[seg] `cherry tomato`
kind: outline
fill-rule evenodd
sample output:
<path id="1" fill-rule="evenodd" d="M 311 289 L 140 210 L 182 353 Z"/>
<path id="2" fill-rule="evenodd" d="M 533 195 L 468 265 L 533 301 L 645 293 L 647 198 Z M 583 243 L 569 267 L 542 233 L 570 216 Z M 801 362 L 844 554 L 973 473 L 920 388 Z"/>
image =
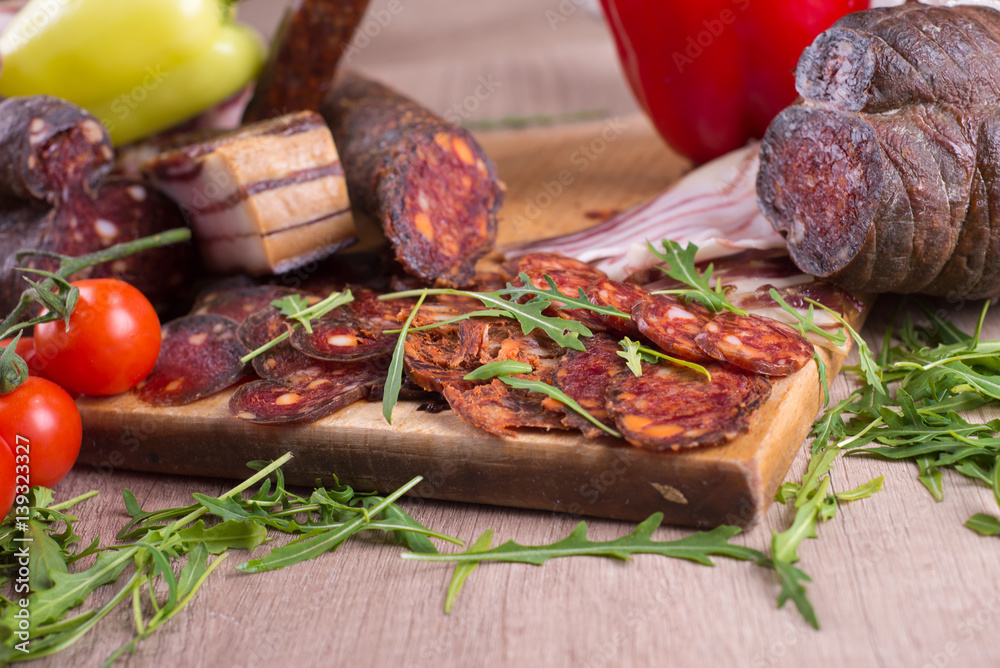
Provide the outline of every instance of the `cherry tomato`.
<path id="1" fill-rule="evenodd" d="M 76 404 L 66 391 L 51 381 L 30 376 L 23 384 L 12 392 L 0 396 L 0 438 L 7 442 L 8 451 L 17 450 L 19 445 L 27 450 L 31 486 L 38 485 L 52 487 L 68 473 L 77 459 L 82 441 L 82 423 Z"/>
<path id="2" fill-rule="evenodd" d="M 153 307 L 141 292 L 127 283 L 114 279 L 88 279 L 73 283 L 80 291 L 79 301 L 70 319 L 68 332 L 62 320 L 35 325 L 36 355 L 46 362 L 45 376 L 71 392 L 99 396 L 114 395 L 130 389 L 151 372 L 159 353 L 161 338 L 160 322 Z"/>
<path id="3" fill-rule="evenodd" d="M 35 340 L 29 336 L 22 336 L 18 341 L 15 351 L 26 363 L 30 374 L 41 377 L 45 377 L 44 371 L 45 361 L 36 355 Z M 13 338 L 0 340 L 0 347 L 8 347 Z"/>
<path id="4" fill-rule="evenodd" d="M 4 439 L 0 437 L 0 521 L 9 513 L 16 495 L 16 469 L 15 458 L 9 447 Z"/>

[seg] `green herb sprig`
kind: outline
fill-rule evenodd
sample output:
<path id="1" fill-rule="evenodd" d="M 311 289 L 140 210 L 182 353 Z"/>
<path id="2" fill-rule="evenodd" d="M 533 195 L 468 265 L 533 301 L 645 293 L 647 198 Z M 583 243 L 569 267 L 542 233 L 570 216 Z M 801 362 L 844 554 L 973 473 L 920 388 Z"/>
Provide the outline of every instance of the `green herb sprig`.
<path id="1" fill-rule="evenodd" d="M 690 242 L 685 248 L 673 240 L 666 239 L 661 241 L 663 252 L 656 249 L 652 243 L 647 243 L 650 252 L 666 265 L 659 267 L 666 275 L 688 286 L 688 289 L 658 291 L 653 294 L 673 294 L 688 300 L 696 301 L 704 306 L 712 313 L 716 313 L 727 310 L 740 315 L 747 315 L 746 311 L 735 306 L 728 301 L 725 290 L 720 280 L 716 280 L 714 287 L 711 280 L 715 265 L 709 264 L 703 273 L 698 271 L 695 260 L 698 247 Z"/>

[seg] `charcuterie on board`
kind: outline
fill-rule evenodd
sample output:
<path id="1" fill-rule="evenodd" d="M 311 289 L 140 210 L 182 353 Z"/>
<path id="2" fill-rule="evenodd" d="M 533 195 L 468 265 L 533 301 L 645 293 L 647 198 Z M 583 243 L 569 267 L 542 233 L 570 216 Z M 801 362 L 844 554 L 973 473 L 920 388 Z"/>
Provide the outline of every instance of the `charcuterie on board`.
<path id="1" fill-rule="evenodd" d="M 289 449 L 296 455 L 286 470 L 291 481 L 305 484 L 332 472 L 359 488 L 388 488 L 419 474 L 426 477 L 415 496 L 517 506 L 586 515 L 638 520 L 660 510 L 670 522 L 701 526 L 752 522 L 766 509 L 822 403 L 823 392 L 813 360 L 789 375 L 770 378 L 721 368 L 695 341 L 698 332 L 691 329 L 689 339 L 719 386 L 709 409 L 727 414 L 712 436 L 687 427 L 666 448 L 655 422 L 671 402 L 622 400 L 641 383 L 663 384 L 662 376 L 689 373 L 660 366 L 636 381 L 631 373 L 620 374 L 625 363 L 612 347 L 624 336 L 662 325 L 670 306 L 624 322 L 589 341 L 586 351 L 552 351 L 539 338 L 527 338 L 483 318 L 457 324 L 454 341 L 442 341 L 438 328 L 407 337 L 409 376 L 417 385 L 403 389 L 390 426 L 377 403 L 363 400 L 381 396 L 388 361 L 376 337 L 362 342 L 372 354 L 358 361 L 303 357 L 296 347 L 257 357 L 252 364 L 259 379 L 191 403 L 168 408 L 148 406 L 132 395 L 79 401 L 87 430 L 83 459 L 96 466 L 203 475 L 241 476 L 244 461 L 271 458 Z M 635 117 L 599 161 L 574 175 L 574 182 L 539 214 L 533 228 L 526 227 L 522 213 L 542 191 L 538 186 L 570 166 L 573 149 L 603 129 L 595 124 L 481 134 L 477 137 L 507 185 L 506 203 L 500 212 L 498 234 L 501 244 L 567 231 L 593 223 L 587 212 L 623 209 L 656 193 L 683 169 L 685 163 L 654 141 L 648 123 Z M 601 393 L 609 410 L 597 419 L 633 428 L 633 445 L 568 415 L 547 409 L 545 397 L 517 392 L 496 380 L 461 384 L 469 369 L 459 369 L 442 384 L 437 354 L 458 354 L 463 335 L 466 342 L 496 337 L 516 359 L 534 359 L 536 369 L 579 401 L 599 407 Z M 664 287 L 662 277 L 640 288 L 592 273 L 583 287 L 592 298 L 634 313 L 650 291 Z M 742 287 L 732 295 L 736 304 L 762 300 L 759 288 L 748 287 L 748 276 L 770 274 L 764 284 L 781 284 L 772 262 L 754 259 L 749 266 L 719 264 L 718 273 Z M 237 318 L 253 309 L 255 288 L 234 286 L 202 297 L 194 312 L 205 314 L 223 310 Z M 286 424 L 257 424 L 239 413 L 273 412 L 290 393 L 298 396 L 288 410 L 322 406 L 309 420 Z M 391 317 L 361 290 L 340 319 Z M 610 385 L 595 389 L 572 377 L 582 365 L 606 369 Z M 795 293 L 806 292 L 823 301 L 822 289 L 809 290 L 785 275 L 783 291 L 791 302 Z M 453 410 L 438 412 L 440 402 L 419 394 L 434 388 L 435 378 Z M 838 369 L 846 353 L 816 348 L 832 372 Z M 251 319 L 263 318 L 264 339 L 274 335 L 260 310 Z M 856 301 L 850 314 L 857 323 L 865 304 Z M 716 447 L 685 449 L 711 438 Z M 635 447 L 654 433 L 653 448 Z M 349 381 L 329 382 L 330 377 L 349 372 Z M 430 308 L 422 314 L 428 322 L 441 314 Z M 685 385 L 669 381 L 670 390 L 683 394 Z M 454 310 L 459 304 L 443 302 L 442 310 Z M 504 270 L 502 266 L 480 263 L 482 268 Z M 420 374 L 421 358 L 430 372 Z M 530 269 L 530 257 L 518 268 Z M 241 330 L 255 326 L 245 319 Z"/>

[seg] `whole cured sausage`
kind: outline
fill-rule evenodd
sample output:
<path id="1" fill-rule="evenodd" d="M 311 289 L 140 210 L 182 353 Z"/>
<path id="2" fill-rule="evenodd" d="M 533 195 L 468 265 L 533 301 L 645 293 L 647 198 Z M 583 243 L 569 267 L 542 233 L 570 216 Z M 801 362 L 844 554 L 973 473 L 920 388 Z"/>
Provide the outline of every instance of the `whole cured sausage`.
<path id="1" fill-rule="evenodd" d="M 800 58 L 795 81 L 803 98 L 780 114 L 769 127 L 761 148 L 761 166 L 757 184 L 761 208 L 777 230 L 786 236 L 791 257 L 804 272 L 829 279 L 845 289 L 874 292 L 916 292 L 962 298 L 1000 296 L 1000 140 L 1000 122 L 995 111 L 1000 102 L 1000 12 L 985 7 L 959 6 L 948 8 L 908 4 L 850 14 L 816 39 Z"/>
<path id="2" fill-rule="evenodd" d="M 490 160 L 469 133 L 386 87 L 352 72 L 340 74 L 321 110 L 332 131 L 343 164 L 351 202 L 373 217 L 381 226 L 395 249 L 396 257 L 407 271 L 429 283 L 447 286 L 467 286 L 475 280 L 475 262 L 493 248 L 496 236 L 496 217 L 504 192 Z"/>
<path id="3" fill-rule="evenodd" d="M 74 255 L 90 253 L 112 245 L 184 225 L 182 214 L 172 202 L 148 185 L 129 179 L 107 179 L 114 156 L 107 130 L 87 112 L 65 101 L 47 96 L 9 98 L 0 103 L 0 313 L 12 310 L 26 284 L 15 269 L 15 251 L 24 248 Z M 131 282 L 146 294 L 160 311 L 168 309 L 186 286 L 191 270 L 190 246 L 174 244 L 78 273 L 73 279 L 112 276 Z M 52 270 L 55 261 L 31 257 L 20 264 L 25 267 Z"/>
<path id="4" fill-rule="evenodd" d="M 329 90 L 338 63 L 349 43 L 367 7 L 369 0 L 296 0 L 287 10 L 275 35 L 269 57 L 257 82 L 254 95 L 244 113 L 244 123 L 252 122 L 303 110 L 318 111 L 321 101 Z"/>

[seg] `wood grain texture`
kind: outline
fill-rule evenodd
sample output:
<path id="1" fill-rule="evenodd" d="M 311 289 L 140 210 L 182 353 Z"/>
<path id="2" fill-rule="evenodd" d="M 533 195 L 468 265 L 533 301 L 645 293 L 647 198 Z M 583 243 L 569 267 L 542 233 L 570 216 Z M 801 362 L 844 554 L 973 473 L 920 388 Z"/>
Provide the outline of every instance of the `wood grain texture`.
<path id="1" fill-rule="evenodd" d="M 819 527 L 820 538 L 803 543 L 800 565 L 814 578 L 808 589 L 823 628 L 814 632 L 789 605 L 775 609 L 778 586 L 774 573 L 751 564 L 720 560 L 715 569 L 643 554 L 628 563 L 592 558 L 556 560 L 544 566 L 486 564 L 472 574 L 450 616 L 441 612 L 451 567 L 407 562 L 377 537 L 347 543 L 331 555 L 283 571 L 243 576 L 229 566 L 251 556 L 235 553 L 183 612 L 116 665 L 131 668 L 161 667 L 408 666 L 443 668 L 474 666 L 637 666 L 781 668 L 820 666 L 863 668 L 985 668 L 1000 665 L 1000 586 L 996 582 L 1000 541 L 980 537 L 961 525 L 972 513 L 997 511 L 990 491 L 957 475 L 944 475 L 945 498 L 937 504 L 921 486 L 912 465 L 851 457 L 836 464 L 833 483 L 836 490 L 848 490 L 876 476 L 885 476 L 884 491 L 869 499 L 841 507 L 835 519 Z M 570 4 L 547 0 L 401 0 L 404 9 L 358 57 L 356 64 L 444 113 L 477 78 L 493 72 L 504 83 L 480 117 L 567 112 L 633 104 L 622 83 L 606 31 L 579 10 L 551 29 L 544 14 Z M 192 493 L 221 494 L 231 481 L 134 472 L 81 465 L 56 490 L 62 499 L 97 488 L 101 496 L 76 509 L 83 536 L 110 539 L 127 520 L 120 491 L 129 487 L 146 508 L 188 504 Z M 494 542 L 512 539 L 532 545 L 564 537 L 577 521 L 572 515 L 410 498 L 401 504 L 424 524 L 471 541 L 487 529 L 495 529 Z M 31 664 L 38 667 L 97 666 L 134 633 L 129 610 L 121 609 L 69 652 Z M 766 551 L 773 530 L 784 530 L 792 519 L 788 507 L 777 505 L 736 541 Z M 590 538 L 605 541 L 632 530 L 632 523 L 591 519 Z M 863 334 L 875 346 L 895 302 L 881 299 Z M 935 306 L 967 327 L 973 323 L 980 305 L 940 302 Z M 659 541 L 680 538 L 691 532 L 665 526 L 653 536 Z M 983 336 L 1000 339 L 1000 316 L 992 313 Z M 806 468 L 806 452 L 801 449 L 788 476 L 795 479 Z M 833 397 L 844 397 L 851 388 L 843 377 L 834 383 Z M 269 9 L 276 0 L 245 0 L 248 6 Z M 375 0 L 372 8 L 384 8 L 388 0 Z"/>
<path id="2" fill-rule="evenodd" d="M 775 379 L 770 397 L 753 415 L 749 431 L 725 445 L 669 454 L 643 451 L 617 439 L 587 440 L 578 433 L 520 430 L 517 439 L 497 438 L 465 422 L 450 410 L 436 415 L 418 410 L 420 401 L 401 402 L 394 411 L 392 426 L 384 421 L 380 403 L 358 402 L 314 423 L 294 426 L 258 425 L 234 417 L 227 408 L 232 389 L 183 407 L 147 407 L 131 395 L 78 401 L 86 433 L 81 462 L 151 472 L 243 478 L 246 460 L 273 460 L 290 451 L 295 457 L 285 469 L 290 482 L 306 485 L 335 472 L 343 482 L 361 489 L 389 492 L 419 474 L 426 479 L 411 493 L 424 498 L 474 502 L 638 521 L 662 511 L 668 523 L 703 527 L 752 523 L 764 514 L 820 407 L 823 392 L 812 362 L 789 378 Z M 479 136 L 507 186 L 507 200 L 499 215 L 500 244 L 560 234 L 594 224 L 588 213 L 622 209 L 647 199 L 687 165 L 661 145 L 649 123 L 640 116 L 543 129 L 484 133 Z M 824 353 L 833 376 L 845 356 Z M 204 445 L 207 438 L 214 444 L 207 452 Z M 609 491 L 597 491 L 614 480 Z"/>

